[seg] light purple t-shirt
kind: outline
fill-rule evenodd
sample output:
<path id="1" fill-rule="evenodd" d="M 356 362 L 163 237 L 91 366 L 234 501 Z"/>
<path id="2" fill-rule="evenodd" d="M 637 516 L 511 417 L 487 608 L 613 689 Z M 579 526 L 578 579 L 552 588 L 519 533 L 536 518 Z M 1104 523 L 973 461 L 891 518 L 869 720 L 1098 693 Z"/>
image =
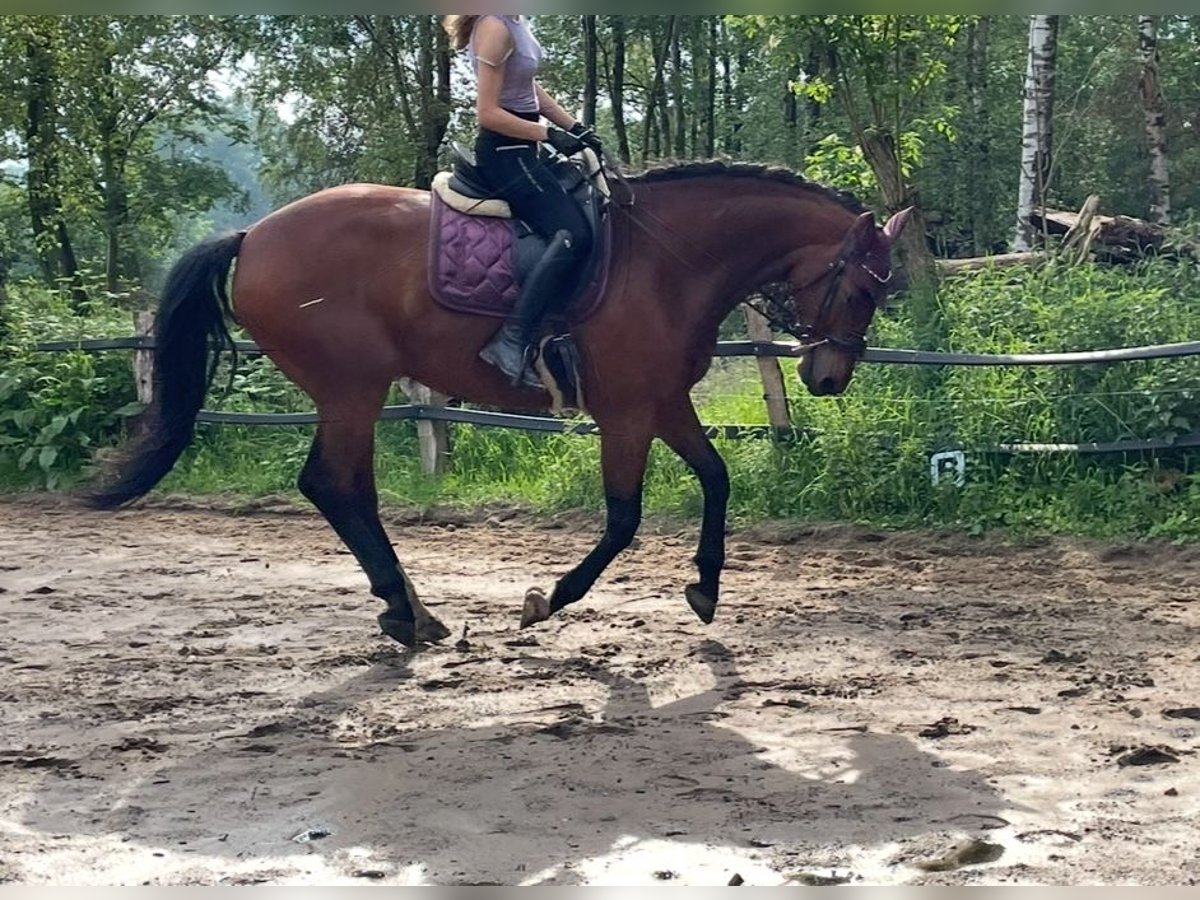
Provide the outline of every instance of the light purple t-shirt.
<path id="1" fill-rule="evenodd" d="M 497 63 L 504 62 L 503 80 L 499 103 L 502 108 L 519 113 L 537 113 L 540 107 L 535 90 L 535 78 L 542 60 L 542 47 L 530 29 L 526 17 L 492 16 L 480 18 L 495 18 L 504 23 L 509 30 L 513 43 L 512 52 L 506 60 L 493 61 Z M 477 75 L 480 62 L 475 56 L 475 38 L 474 30 L 468 45 L 468 52 L 473 68 Z"/>

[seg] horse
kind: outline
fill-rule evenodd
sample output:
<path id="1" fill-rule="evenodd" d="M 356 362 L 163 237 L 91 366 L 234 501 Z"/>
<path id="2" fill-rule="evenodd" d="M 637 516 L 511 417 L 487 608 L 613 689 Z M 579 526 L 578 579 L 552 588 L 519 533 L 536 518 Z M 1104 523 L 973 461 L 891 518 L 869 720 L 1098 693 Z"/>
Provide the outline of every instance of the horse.
<path id="1" fill-rule="evenodd" d="M 374 428 L 392 383 L 405 376 L 449 396 L 484 405 L 533 412 L 551 408 L 549 393 L 511 383 L 478 355 L 496 327 L 495 320 L 450 311 L 433 302 L 427 277 L 432 195 L 418 189 L 353 183 L 320 191 L 278 209 L 244 231 L 210 238 L 181 255 L 167 276 L 157 314 L 154 399 L 113 470 L 88 496 L 93 507 L 112 510 L 143 496 L 167 474 L 189 444 L 222 348 L 230 345 L 229 321 L 239 323 L 281 371 L 314 401 L 320 422 L 297 484 L 356 558 L 385 610 L 377 618 L 383 634 L 408 647 L 444 640 L 451 632 L 421 602 L 380 521 L 374 474 Z M 550 593 L 531 587 L 521 612 L 523 628 L 545 620 L 583 598 L 614 558 L 632 543 L 640 524 L 643 480 L 651 444 L 656 437 L 682 458 L 700 482 L 704 509 L 695 561 L 699 579 L 685 587 L 685 601 L 704 623 L 712 623 L 719 603 L 730 480 L 726 466 L 702 427 L 688 392 L 710 369 L 722 321 L 739 303 L 772 285 L 770 314 L 778 326 L 808 342 L 797 373 L 813 395 L 842 394 L 866 348 L 866 332 L 892 278 L 890 249 L 907 221 L 908 209 L 880 224 L 856 199 L 783 169 L 743 163 L 679 163 L 631 175 L 624 183 L 628 197 L 610 210 L 611 265 L 602 307 L 586 321 L 572 326 L 589 413 L 598 426 L 606 518 L 603 533 L 589 554 L 559 579 Z"/>

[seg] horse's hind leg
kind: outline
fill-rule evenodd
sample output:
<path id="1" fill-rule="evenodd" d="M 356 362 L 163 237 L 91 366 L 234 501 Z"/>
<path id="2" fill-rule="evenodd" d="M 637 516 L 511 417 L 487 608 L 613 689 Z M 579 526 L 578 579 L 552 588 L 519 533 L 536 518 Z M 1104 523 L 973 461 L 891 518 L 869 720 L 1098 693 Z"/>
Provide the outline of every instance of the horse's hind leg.
<path id="1" fill-rule="evenodd" d="M 641 522 L 641 501 L 643 480 L 652 436 L 650 429 L 629 423 L 621 423 L 623 427 L 602 426 L 601 459 L 607 514 L 605 531 L 597 545 L 580 564 L 559 580 L 551 596 L 547 598 L 537 589 L 527 592 L 521 625 L 525 627 L 548 619 L 550 615 L 579 600 L 587 593 L 600 575 L 619 553 L 631 544 Z"/>
<path id="2" fill-rule="evenodd" d="M 449 630 L 423 606 L 399 561 L 379 519 L 373 467 L 374 431 L 378 409 L 333 410 L 323 407 L 317 433 L 298 481 L 301 492 L 314 503 L 356 558 L 368 577 L 372 594 L 387 602 L 387 610 L 379 616 L 379 624 L 384 633 L 406 646 L 442 640 L 449 635 Z"/>
<path id="3" fill-rule="evenodd" d="M 712 622 L 719 599 L 720 576 L 725 560 L 725 533 L 730 484 L 726 465 L 704 432 L 689 399 L 684 398 L 678 405 L 673 405 L 659 426 L 659 437 L 688 464 L 699 480 L 704 498 L 704 510 L 698 550 L 694 559 L 699 571 L 699 581 L 686 587 L 685 596 L 693 611 L 707 624 Z"/>

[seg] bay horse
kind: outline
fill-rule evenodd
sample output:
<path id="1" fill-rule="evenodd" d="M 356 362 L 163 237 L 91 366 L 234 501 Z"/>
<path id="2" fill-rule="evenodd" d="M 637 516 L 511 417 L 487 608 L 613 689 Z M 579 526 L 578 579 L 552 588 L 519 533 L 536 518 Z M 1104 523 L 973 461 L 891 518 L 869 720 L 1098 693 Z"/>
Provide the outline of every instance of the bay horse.
<path id="1" fill-rule="evenodd" d="M 366 572 L 372 594 L 387 603 L 378 620 L 383 632 L 406 647 L 445 639 L 450 631 L 421 603 L 380 522 L 374 472 L 374 429 L 392 382 L 405 376 L 447 395 L 483 405 L 534 411 L 550 408 L 549 393 L 510 385 L 506 376 L 477 357 L 496 327 L 496 320 L 447 311 L 432 300 L 426 276 L 432 195 L 422 190 L 358 183 L 327 189 L 285 206 L 242 232 L 208 239 L 183 255 L 169 273 L 159 304 L 154 362 L 156 390 L 143 427 L 108 480 L 89 496 L 95 507 L 112 509 L 144 495 L 166 475 L 189 444 L 232 319 L 243 327 L 281 371 L 313 399 L 320 421 L 297 486 L 320 511 Z M 843 393 L 866 346 L 865 334 L 891 278 L 890 248 L 907 220 L 907 209 L 881 226 L 856 200 L 783 169 L 736 163 L 690 163 L 650 170 L 627 179 L 628 202 L 613 204 L 612 265 L 603 306 L 574 330 L 588 410 L 599 427 L 607 523 L 595 548 L 546 594 L 534 588 L 526 594 L 522 626 L 534 625 L 582 598 L 613 559 L 631 543 L 640 524 L 642 486 L 650 445 L 658 437 L 686 462 L 701 484 L 705 506 L 695 562 L 700 577 L 684 591 L 687 602 L 703 622 L 711 623 L 718 605 L 730 482 L 725 464 L 703 430 L 688 393 L 710 368 L 721 322 L 736 305 L 765 285 L 786 285 L 790 292 L 773 303 L 777 324 L 810 342 L 798 371 L 811 394 Z"/>

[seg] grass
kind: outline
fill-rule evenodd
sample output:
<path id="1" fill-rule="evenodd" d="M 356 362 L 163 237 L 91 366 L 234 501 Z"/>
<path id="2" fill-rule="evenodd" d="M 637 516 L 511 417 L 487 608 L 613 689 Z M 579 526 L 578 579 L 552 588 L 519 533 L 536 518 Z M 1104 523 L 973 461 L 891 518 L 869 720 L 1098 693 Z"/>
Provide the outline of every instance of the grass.
<path id="1" fill-rule="evenodd" d="M 754 440 L 719 442 L 733 477 L 732 518 L 743 523 L 768 518 L 838 521 L 897 528 L 929 526 L 967 530 L 1187 539 L 1200 538 L 1200 483 L 1195 454 L 1182 451 L 1150 458 L 996 454 L 989 449 L 1014 441 L 1061 442 L 1173 437 L 1200 430 L 1200 360 L 1194 358 L 1101 366 L 925 369 L 877 365 L 861 365 L 846 396 L 816 399 L 802 392 L 791 364 L 785 364 L 792 416 L 802 434 L 789 441 Z M 978 273 L 948 281 L 942 293 L 946 349 L 982 352 L 1042 352 L 1152 344 L 1200 338 L 1200 266 L 1156 260 L 1135 271 L 1096 268 Z M 405 506 L 517 504 L 546 511 L 603 507 L 597 439 L 453 426 L 450 472 L 435 482 L 418 471 L 414 423 L 380 423 L 377 444 L 378 489 L 384 503 Z M 192 494 L 233 493 L 251 496 L 292 492 L 311 439 L 311 428 L 199 427 L 195 444 L 162 488 Z M 766 424 L 761 385 L 753 360 L 719 360 L 694 394 L 704 421 L 720 424 Z M 241 369 L 231 394 L 210 397 L 210 406 L 235 410 L 288 411 L 309 408 L 310 403 L 263 360 Z M 656 444 L 645 488 L 647 512 L 692 517 L 701 511 L 700 491 L 682 463 Z M 107 365 L 100 387 L 41 386 L 43 403 L 57 391 L 107 409 L 125 396 L 117 374 Z M 929 453 L 963 447 L 968 455 L 967 483 L 961 488 L 929 480 Z M 913 327 L 902 305 L 877 321 L 872 343 L 878 346 L 913 346 Z M 35 472 L 16 470 L 13 450 L 0 446 L 0 484 L 12 487 L 36 481 Z M 121 429 L 116 421 L 94 436 L 92 446 L 110 445 Z M 69 484 L 85 466 L 72 456 L 59 484 Z M 28 403 L 35 385 L 10 397 Z M 16 330 L 29 339 L 37 329 L 27 323 Z"/>

